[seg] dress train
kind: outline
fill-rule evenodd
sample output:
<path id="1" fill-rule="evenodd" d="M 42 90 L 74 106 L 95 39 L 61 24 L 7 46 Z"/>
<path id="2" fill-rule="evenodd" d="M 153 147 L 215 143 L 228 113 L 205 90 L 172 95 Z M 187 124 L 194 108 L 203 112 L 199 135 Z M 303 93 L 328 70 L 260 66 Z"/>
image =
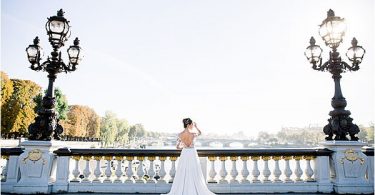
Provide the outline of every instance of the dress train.
<path id="1" fill-rule="evenodd" d="M 199 158 L 196 149 L 193 147 L 187 147 L 183 148 L 179 159 L 179 163 L 177 165 L 177 169 L 172 186 L 171 191 L 167 194 L 160 194 L 163 195 L 216 195 L 210 191 L 207 187 L 202 171 L 200 164 Z"/>

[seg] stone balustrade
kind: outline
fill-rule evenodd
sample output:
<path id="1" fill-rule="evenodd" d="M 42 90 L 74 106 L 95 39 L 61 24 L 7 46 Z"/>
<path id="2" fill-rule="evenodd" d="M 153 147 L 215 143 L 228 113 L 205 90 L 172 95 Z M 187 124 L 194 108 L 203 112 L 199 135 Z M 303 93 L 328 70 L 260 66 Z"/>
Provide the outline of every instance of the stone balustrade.
<path id="1" fill-rule="evenodd" d="M 329 161 L 334 151 L 324 148 L 282 148 L 278 149 L 197 149 L 204 176 L 210 190 L 216 193 L 284 193 L 288 192 L 307 193 L 330 193 L 334 191 L 334 184 L 330 178 L 335 174 Z M 75 193 L 80 192 L 127 193 L 169 193 L 178 166 L 180 150 L 156 149 L 77 149 L 61 148 L 53 151 L 54 157 L 50 180 L 50 192 L 56 193 L 61 192 Z M 2 178 L 2 192 L 11 192 L 19 179 L 17 162 L 21 162 L 18 157 L 22 151 L 19 147 L 10 149 L 2 148 L 3 165 Z M 373 148 L 364 148 L 363 153 L 367 155 L 369 164 L 366 169 L 366 180 L 364 184 L 373 188 Z"/>

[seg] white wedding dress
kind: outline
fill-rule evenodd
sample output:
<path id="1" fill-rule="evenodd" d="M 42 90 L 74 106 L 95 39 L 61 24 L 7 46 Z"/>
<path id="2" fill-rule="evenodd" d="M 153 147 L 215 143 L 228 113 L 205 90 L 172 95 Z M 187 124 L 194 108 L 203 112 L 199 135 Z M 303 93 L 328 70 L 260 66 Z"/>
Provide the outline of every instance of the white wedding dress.
<path id="1" fill-rule="evenodd" d="M 199 158 L 196 150 L 194 146 L 195 138 L 196 140 L 197 135 L 195 135 L 192 143 L 190 146 L 186 146 L 179 137 L 176 143 L 183 147 L 177 166 L 177 170 L 174 178 L 170 192 L 167 194 L 160 194 L 163 195 L 216 195 L 207 188 L 200 164 Z"/>

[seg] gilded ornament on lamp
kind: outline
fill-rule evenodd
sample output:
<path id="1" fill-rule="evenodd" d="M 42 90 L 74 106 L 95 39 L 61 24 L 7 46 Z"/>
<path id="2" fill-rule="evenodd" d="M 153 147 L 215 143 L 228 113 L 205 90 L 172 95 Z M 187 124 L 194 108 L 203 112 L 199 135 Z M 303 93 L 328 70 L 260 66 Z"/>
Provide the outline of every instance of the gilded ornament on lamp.
<path id="1" fill-rule="evenodd" d="M 34 163 L 39 160 L 41 159 L 43 153 L 42 152 L 40 149 L 36 149 L 29 151 L 28 156 L 23 159 L 23 162 L 26 163 L 26 160 L 29 159 L 29 160 L 34 162 Z"/>
<path id="2" fill-rule="evenodd" d="M 341 162 L 342 165 L 344 162 L 343 160 L 346 159 L 352 163 L 354 163 L 354 161 L 360 160 L 361 165 L 363 165 L 365 161 L 365 159 L 358 156 L 358 152 L 356 152 L 352 149 L 346 149 L 344 153 L 345 157 L 341 158 L 340 162 Z"/>

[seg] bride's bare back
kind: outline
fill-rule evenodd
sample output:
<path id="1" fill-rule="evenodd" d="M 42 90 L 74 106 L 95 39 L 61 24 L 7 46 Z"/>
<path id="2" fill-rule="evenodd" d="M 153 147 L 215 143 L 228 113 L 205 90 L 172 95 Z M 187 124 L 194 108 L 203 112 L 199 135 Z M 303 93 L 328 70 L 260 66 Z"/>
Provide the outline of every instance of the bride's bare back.
<path id="1" fill-rule="evenodd" d="M 190 147 L 192 145 L 194 137 L 195 137 L 194 134 L 187 131 L 184 131 L 180 133 L 179 136 L 179 137 L 181 141 L 186 147 Z"/>

